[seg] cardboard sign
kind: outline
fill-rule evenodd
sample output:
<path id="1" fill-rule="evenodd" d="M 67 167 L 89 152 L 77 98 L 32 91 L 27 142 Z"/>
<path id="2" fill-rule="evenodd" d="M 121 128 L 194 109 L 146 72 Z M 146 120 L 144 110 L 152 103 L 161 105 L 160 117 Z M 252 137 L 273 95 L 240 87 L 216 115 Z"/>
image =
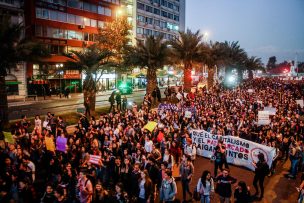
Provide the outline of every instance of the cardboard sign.
<path id="1" fill-rule="evenodd" d="M 99 161 L 101 160 L 101 156 L 97 155 L 90 155 L 89 162 L 93 164 L 99 165 Z"/>
<path id="2" fill-rule="evenodd" d="M 15 141 L 12 134 L 9 132 L 3 132 L 5 140 L 5 142 L 9 143 L 10 144 L 14 144 L 15 142 Z"/>
<path id="3" fill-rule="evenodd" d="M 270 115 L 268 111 L 259 111 L 258 114 L 258 125 L 269 125 L 270 123 L 269 115 Z"/>
<path id="4" fill-rule="evenodd" d="M 191 118 L 192 116 L 192 115 L 191 111 L 185 111 L 185 117 L 187 118 Z"/>
<path id="5" fill-rule="evenodd" d="M 269 113 L 269 115 L 276 115 L 276 108 L 272 107 L 264 107 L 264 111 L 268 111 Z"/>
<path id="6" fill-rule="evenodd" d="M 300 108 L 303 108 L 304 104 L 303 100 L 296 100 L 296 103 L 302 107 Z"/>
<path id="7" fill-rule="evenodd" d="M 153 121 L 149 121 L 144 127 L 146 129 L 150 131 L 151 132 L 154 130 L 157 125 L 157 123 Z"/>

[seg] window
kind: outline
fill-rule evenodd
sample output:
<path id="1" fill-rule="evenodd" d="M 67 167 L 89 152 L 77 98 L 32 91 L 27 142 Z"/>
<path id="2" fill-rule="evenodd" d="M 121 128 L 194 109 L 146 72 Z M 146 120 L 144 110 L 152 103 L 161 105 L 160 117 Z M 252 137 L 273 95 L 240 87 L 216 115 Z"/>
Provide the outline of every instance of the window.
<path id="1" fill-rule="evenodd" d="M 160 10 L 156 8 L 154 8 L 154 14 L 159 15 L 160 15 Z"/>
<path id="2" fill-rule="evenodd" d="M 67 22 L 67 14 L 62 12 L 57 12 L 58 14 L 57 13 L 58 17 L 58 21 L 65 22 Z"/>
<path id="3" fill-rule="evenodd" d="M 141 22 L 145 22 L 145 17 L 140 15 L 138 15 L 137 18 L 138 21 Z"/>
<path id="4" fill-rule="evenodd" d="M 137 28 L 136 32 L 137 30 L 137 34 L 143 34 L 143 28 Z"/>
<path id="5" fill-rule="evenodd" d="M 83 36 L 85 37 L 83 37 L 84 41 L 89 41 L 89 33 L 84 33 L 84 35 Z"/>
<path id="6" fill-rule="evenodd" d="M 68 18 L 67 22 L 72 24 L 76 24 L 76 16 L 72 14 L 68 14 Z"/>
<path id="7" fill-rule="evenodd" d="M 49 11 L 46 9 L 36 8 L 36 17 L 39 18 L 45 19 L 49 19 Z"/>
<path id="8" fill-rule="evenodd" d="M 146 11 L 152 13 L 153 13 L 153 7 L 149 6 L 146 6 Z"/>
<path id="9" fill-rule="evenodd" d="M 173 9 L 173 4 L 170 2 L 168 2 L 168 8 Z"/>
<path id="10" fill-rule="evenodd" d="M 76 24 L 79 25 L 83 25 L 84 24 L 83 19 L 84 18 L 80 16 L 76 16 Z"/>
<path id="11" fill-rule="evenodd" d="M 83 9 L 87 11 L 91 11 L 90 6 L 92 5 L 90 3 L 84 2 L 83 3 Z"/>
<path id="12" fill-rule="evenodd" d="M 167 7 L 168 2 L 165 0 L 161 0 L 161 5 Z"/>
<path id="13" fill-rule="evenodd" d="M 108 8 L 105 8 L 105 15 L 108 16 L 112 16 L 112 10 Z"/>
<path id="14" fill-rule="evenodd" d="M 78 9 L 82 9 L 83 7 L 83 3 L 81 1 L 77 0 L 68 0 L 68 6 L 74 8 Z"/>
<path id="15" fill-rule="evenodd" d="M 163 17 L 167 17 L 168 15 L 168 13 L 164 11 L 161 12 L 161 13 Z"/>
<path id="16" fill-rule="evenodd" d="M 64 0 L 53 0 L 54 5 L 55 4 L 58 4 L 64 6 L 66 6 L 66 1 Z"/>
<path id="17" fill-rule="evenodd" d="M 91 19 L 91 27 L 97 27 L 97 21 L 93 19 Z"/>
<path id="18" fill-rule="evenodd" d="M 90 26 L 90 19 L 86 18 L 83 18 L 84 25 L 86 26 Z"/>
<path id="19" fill-rule="evenodd" d="M 168 17 L 169 19 L 173 19 L 173 14 L 172 13 L 168 13 Z"/>
<path id="20" fill-rule="evenodd" d="M 145 29 L 144 32 L 144 34 L 148 36 L 152 36 L 153 35 L 153 31 L 149 29 Z"/>
<path id="21" fill-rule="evenodd" d="M 104 14 L 105 12 L 105 8 L 101 6 L 98 6 L 98 14 Z"/>
<path id="22" fill-rule="evenodd" d="M 153 19 L 148 17 L 146 17 L 146 23 L 149 24 L 153 24 Z"/>
<path id="23" fill-rule="evenodd" d="M 174 19 L 175 21 L 179 21 L 179 16 L 178 15 L 174 15 Z"/>
<path id="24" fill-rule="evenodd" d="M 179 11 L 179 6 L 175 5 L 173 6 L 173 10 Z"/>
<path id="25" fill-rule="evenodd" d="M 156 18 L 154 21 L 154 25 L 159 26 L 160 26 L 160 20 L 156 20 Z"/>
<path id="26" fill-rule="evenodd" d="M 50 19 L 53 20 L 57 21 L 58 17 L 57 16 L 57 12 L 52 10 L 48 11 L 50 12 Z"/>
<path id="27" fill-rule="evenodd" d="M 167 23 L 163 21 L 160 22 L 160 27 L 162 28 L 166 28 L 167 27 Z"/>
<path id="28" fill-rule="evenodd" d="M 145 10 L 145 5 L 141 3 L 137 3 L 137 8 L 141 10 Z"/>
<path id="29" fill-rule="evenodd" d="M 97 5 L 93 4 L 91 4 L 91 12 L 97 13 Z"/>

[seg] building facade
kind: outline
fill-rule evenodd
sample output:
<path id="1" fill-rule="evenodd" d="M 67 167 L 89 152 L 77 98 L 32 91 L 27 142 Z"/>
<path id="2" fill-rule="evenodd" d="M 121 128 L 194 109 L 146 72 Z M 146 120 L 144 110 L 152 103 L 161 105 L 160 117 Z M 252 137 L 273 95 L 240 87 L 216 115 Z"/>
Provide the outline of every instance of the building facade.
<path id="1" fill-rule="evenodd" d="M 35 94 L 48 94 L 58 90 L 62 92 L 69 88 L 70 92 L 80 92 L 82 87 L 82 74 L 76 70 L 66 70 L 65 64 L 68 59 L 64 54 L 73 51 L 81 51 L 88 46 L 95 42 L 99 27 L 103 27 L 106 22 L 112 21 L 115 16 L 115 11 L 120 4 L 119 0 L 32 0 L 30 1 L 25 1 L 25 22 L 27 27 L 26 36 L 46 45 L 52 57 L 43 60 L 43 62 L 35 64 L 27 63 L 27 69 L 28 91 Z M 107 77 L 105 74 L 103 82 L 105 86 L 109 86 L 113 79 Z"/>
<path id="2" fill-rule="evenodd" d="M 26 87 L 26 63 L 21 62 L 13 69 L 11 69 L 5 79 L 6 83 L 8 98 L 11 99 L 23 98 L 27 94 Z M 8 18 L 11 24 L 20 24 L 24 22 L 23 4 L 23 0 L 0 0 L 0 22 L 2 22 L 3 18 Z"/>

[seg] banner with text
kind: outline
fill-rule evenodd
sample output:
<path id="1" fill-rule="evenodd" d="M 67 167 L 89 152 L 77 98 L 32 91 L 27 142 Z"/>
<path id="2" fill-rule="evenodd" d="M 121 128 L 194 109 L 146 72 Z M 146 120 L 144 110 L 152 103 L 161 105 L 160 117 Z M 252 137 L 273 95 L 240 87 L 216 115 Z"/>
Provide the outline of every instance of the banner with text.
<path id="1" fill-rule="evenodd" d="M 235 165 L 242 166 L 246 167 L 254 171 L 254 167 L 252 162 L 257 162 L 258 158 L 257 157 L 259 153 L 263 153 L 266 161 L 270 167 L 274 158 L 276 154 L 275 148 L 270 147 L 266 146 L 250 141 L 241 138 L 230 136 L 222 136 L 214 135 L 203 130 L 192 130 L 192 142 L 196 143 L 197 149 L 197 154 L 204 157 L 211 158 L 214 154 L 214 150 L 217 145 L 219 139 L 223 140 L 226 147 L 227 162 Z"/>

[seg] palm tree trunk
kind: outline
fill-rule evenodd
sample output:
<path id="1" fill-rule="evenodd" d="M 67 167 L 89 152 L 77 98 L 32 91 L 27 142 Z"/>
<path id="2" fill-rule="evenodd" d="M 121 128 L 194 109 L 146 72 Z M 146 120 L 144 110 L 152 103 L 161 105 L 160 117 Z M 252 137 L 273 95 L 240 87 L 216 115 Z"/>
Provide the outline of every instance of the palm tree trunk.
<path id="1" fill-rule="evenodd" d="M 214 76 L 215 72 L 214 67 L 210 67 L 209 65 L 208 69 L 208 73 L 207 84 L 207 88 L 210 89 L 213 87 L 214 80 Z"/>
<path id="2" fill-rule="evenodd" d="M 90 110 L 94 112 L 95 111 L 96 97 L 96 85 L 94 81 L 93 76 L 90 74 L 88 74 L 85 79 L 83 86 L 84 102 L 86 101 L 86 98 L 88 98 L 90 102 Z"/>
<path id="3" fill-rule="evenodd" d="M 192 80 L 191 73 L 192 69 L 191 65 L 185 65 L 184 72 L 184 89 L 186 92 L 190 92 L 192 84 Z"/>
<path id="4" fill-rule="evenodd" d="M 5 83 L 5 78 L 4 76 L 0 76 L 0 108 L 0 124 L 8 124 L 9 121 L 8 116 L 8 106 L 7 95 Z M 1 129 L 2 125 L 0 128 Z"/>
<path id="5" fill-rule="evenodd" d="M 157 86 L 157 82 L 156 69 L 152 68 L 148 68 L 147 71 L 147 84 L 146 93 L 148 94 L 152 93 L 156 86 Z"/>
<path id="6" fill-rule="evenodd" d="M 84 97 L 84 103 L 86 100 L 86 98 L 88 98 L 90 102 L 90 110 L 94 112 L 96 108 L 95 106 L 96 102 L 96 91 L 90 89 L 88 90 L 84 89 L 83 91 Z"/>
<path id="7" fill-rule="evenodd" d="M 252 70 L 248 70 L 248 79 L 251 80 L 253 79 L 253 71 Z"/>

